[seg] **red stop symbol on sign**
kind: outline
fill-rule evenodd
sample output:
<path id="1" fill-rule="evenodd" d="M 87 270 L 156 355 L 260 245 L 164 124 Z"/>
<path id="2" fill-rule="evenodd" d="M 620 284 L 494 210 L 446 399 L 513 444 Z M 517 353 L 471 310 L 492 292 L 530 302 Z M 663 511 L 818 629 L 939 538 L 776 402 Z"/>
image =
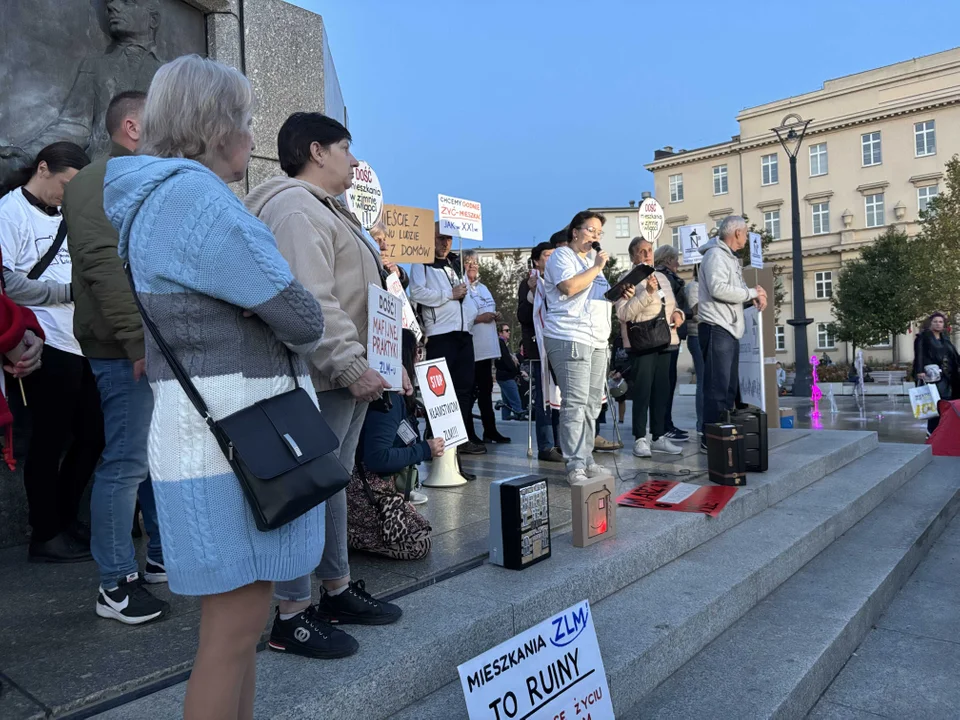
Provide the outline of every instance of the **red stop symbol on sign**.
<path id="1" fill-rule="evenodd" d="M 438 397 L 444 395 L 446 388 L 446 382 L 443 374 L 437 366 L 432 366 L 428 368 L 427 375 L 427 379 L 430 390 Z"/>

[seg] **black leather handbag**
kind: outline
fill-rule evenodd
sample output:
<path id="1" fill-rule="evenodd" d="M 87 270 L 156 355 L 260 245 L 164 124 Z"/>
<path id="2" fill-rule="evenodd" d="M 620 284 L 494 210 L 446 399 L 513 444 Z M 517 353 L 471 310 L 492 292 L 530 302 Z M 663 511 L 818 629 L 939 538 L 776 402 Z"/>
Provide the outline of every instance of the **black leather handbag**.
<path id="1" fill-rule="evenodd" d="M 135 289 L 128 264 L 126 270 L 135 301 L 143 321 L 187 396 L 205 420 L 237 478 L 250 507 L 257 527 L 261 531 L 274 530 L 294 520 L 347 487 L 350 477 L 336 456 L 339 441 L 304 388 L 300 387 L 291 352 L 287 348 L 288 360 L 296 388 L 259 401 L 220 420 L 213 420 L 203 399 L 142 305 Z"/>
<path id="2" fill-rule="evenodd" d="M 653 320 L 629 323 L 627 329 L 628 339 L 630 343 L 630 349 L 631 353 L 644 354 L 660 350 L 669 346 L 671 339 L 670 327 L 667 322 L 665 312 L 665 299 L 661 297 L 661 307 L 660 312 Z"/>

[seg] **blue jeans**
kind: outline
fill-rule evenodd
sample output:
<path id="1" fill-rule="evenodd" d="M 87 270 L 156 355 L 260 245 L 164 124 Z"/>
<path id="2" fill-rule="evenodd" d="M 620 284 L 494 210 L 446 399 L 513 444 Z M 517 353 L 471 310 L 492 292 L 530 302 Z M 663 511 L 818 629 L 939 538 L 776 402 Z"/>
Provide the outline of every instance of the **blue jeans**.
<path id="1" fill-rule="evenodd" d="M 516 380 L 497 380 L 500 389 L 503 403 L 501 408 L 502 420 L 511 420 L 511 413 L 514 415 L 521 415 L 524 411 Z"/>
<path id="2" fill-rule="evenodd" d="M 735 338 L 727 331 L 721 327 L 701 322 L 698 329 L 704 362 L 703 405 L 703 420 L 705 424 L 719 422 L 722 411 L 735 409 L 737 392 L 739 384 L 739 340 Z"/>
<path id="3" fill-rule="evenodd" d="M 559 411 L 544 406 L 541 369 L 539 360 L 529 363 L 529 373 L 531 380 L 531 390 L 533 394 L 534 414 L 537 442 L 539 452 L 548 452 L 553 448 L 559 446 Z"/>
<path id="4" fill-rule="evenodd" d="M 148 435 L 153 407 L 153 394 L 146 378 L 135 381 L 133 375 L 133 363 L 126 359 L 89 359 L 97 383 L 103 416 L 105 443 L 100 464 L 95 471 L 91 497 L 91 550 L 100 570 L 101 586 L 113 589 L 119 580 L 139 570 L 131 534 L 138 494 L 146 531 L 149 537 L 147 555 L 150 560 L 162 564 L 163 556 L 153 491 L 149 477 L 147 450 Z"/>
<path id="5" fill-rule="evenodd" d="M 703 433 L 703 387 L 704 359 L 699 339 L 697 335 L 689 335 L 687 339 L 687 346 L 693 360 L 696 379 L 696 395 L 695 400 L 697 423 L 696 428 L 699 433 Z"/>

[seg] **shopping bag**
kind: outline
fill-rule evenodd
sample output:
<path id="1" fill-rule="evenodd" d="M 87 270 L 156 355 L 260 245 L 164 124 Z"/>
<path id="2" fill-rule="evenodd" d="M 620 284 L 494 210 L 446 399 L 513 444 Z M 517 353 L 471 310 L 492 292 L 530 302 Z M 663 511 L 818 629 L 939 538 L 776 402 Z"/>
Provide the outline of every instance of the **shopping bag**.
<path id="1" fill-rule="evenodd" d="M 909 389 L 909 396 L 915 419 L 926 419 L 938 416 L 937 405 L 940 399 L 939 393 L 936 385 L 927 384 Z"/>

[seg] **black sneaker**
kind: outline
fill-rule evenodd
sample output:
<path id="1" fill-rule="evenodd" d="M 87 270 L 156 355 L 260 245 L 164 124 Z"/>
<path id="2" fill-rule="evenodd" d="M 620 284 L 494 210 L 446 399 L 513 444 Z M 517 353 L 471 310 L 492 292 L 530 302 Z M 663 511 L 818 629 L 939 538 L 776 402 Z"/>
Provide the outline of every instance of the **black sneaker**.
<path id="1" fill-rule="evenodd" d="M 143 580 L 138 573 L 134 573 L 119 582 L 117 589 L 109 590 L 100 587 L 96 610 L 98 616 L 119 621 L 129 625 L 139 625 L 162 618 L 169 610 L 169 604 L 158 599 L 145 589 Z"/>
<path id="2" fill-rule="evenodd" d="M 689 440 L 689 434 L 686 432 L 677 428 L 672 428 L 665 433 L 666 437 L 675 442 L 685 442 Z"/>
<path id="3" fill-rule="evenodd" d="M 365 584 L 363 580 L 351 581 L 346 590 L 335 596 L 324 591 L 320 601 L 317 606 L 319 614 L 333 624 L 385 625 L 398 621 L 402 615 L 402 609 L 396 605 L 377 600 L 365 591 Z"/>
<path id="4" fill-rule="evenodd" d="M 487 453 L 487 448 L 481 443 L 470 441 L 457 447 L 457 452 L 461 454 L 470 455 L 481 455 Z"/>
<path id="5" fill-rule="evenodd" d="M 278 608 L 268 643 L 270 649 L 279 652 L 285 652 L 311 658 L 328 659 L 344 658 L 355 654 L 359 648 L 359 643 L 350 635 L 334 627 L 319 616 L 316 606 L 311 606 L 288 620 L 281 620 Z"/>
<path id="6" fill-rule="evenodd" d="M 484 434 L 483 439 L 483 443 L 488 443 L 507 444 L 511 443 L 511 438 L 503 435 L 498 432 L 490 434 Z"/>
<path id="7" fill-rule="evenodd" d="M 565 461 L 564 460 L 562 455 L 555 447 L 548 450 L 538 452 L 538 458 L 540 461 L 561 463 Z"/>
<path id="8" fill-rule="evenodd" d="M 147 584 L 159 584 L 168 582 L 168 577 L 163 563 L 157 563 L 147 559 L 145 566 L 144 579 Z"/>

